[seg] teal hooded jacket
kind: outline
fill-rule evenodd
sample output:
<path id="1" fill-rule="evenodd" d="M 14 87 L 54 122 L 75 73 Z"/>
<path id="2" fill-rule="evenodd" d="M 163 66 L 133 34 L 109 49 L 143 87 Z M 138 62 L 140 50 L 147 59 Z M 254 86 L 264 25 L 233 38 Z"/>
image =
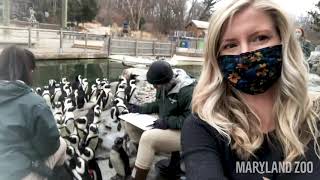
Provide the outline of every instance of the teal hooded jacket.
<path id="1" fill-rule="evenodd" d="M 0 80 L 0 180 L 13 180 L 20 179 L 27 175 L 31 172 L 30 168 L 32 160 L 41 160 L 45 161 L 48 157 L 56 152 L 60 145 L 59 137 L 60 137 L 53 115 L 43 98 L 32 92 L 32 89 L 21 81 L 17 81 L 13 82 Z"/>

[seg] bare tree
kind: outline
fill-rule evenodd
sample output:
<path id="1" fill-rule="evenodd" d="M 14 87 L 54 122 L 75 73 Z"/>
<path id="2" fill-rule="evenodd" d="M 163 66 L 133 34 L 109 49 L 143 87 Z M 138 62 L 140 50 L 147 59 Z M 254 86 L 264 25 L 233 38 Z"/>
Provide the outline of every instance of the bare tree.
<path id="1" fill-rule="evenodd" d="M 138 30 L 139 30 L 141 18 L 144 14 L 144 11 L 145 9 L 143 5 L 145 1 L 146 0 L 126 0 L 126 2 L 130 17 L 133 28 L 133 29 Z"/>

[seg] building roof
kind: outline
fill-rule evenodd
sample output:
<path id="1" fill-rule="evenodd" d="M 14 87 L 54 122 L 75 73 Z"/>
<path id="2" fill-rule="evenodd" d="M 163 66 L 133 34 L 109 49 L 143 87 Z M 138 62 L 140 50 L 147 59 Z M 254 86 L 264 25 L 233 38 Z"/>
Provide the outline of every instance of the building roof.
<path id="1" fill-rule="evenodd" d="M 209 22 L 196 20 L 192 20 L 191 22 L 187 24 L 186 28 L 190 25 L 192 24 L 196 26 L 197 28 L 202 29 L 208 29 L 209 25 Z"/>

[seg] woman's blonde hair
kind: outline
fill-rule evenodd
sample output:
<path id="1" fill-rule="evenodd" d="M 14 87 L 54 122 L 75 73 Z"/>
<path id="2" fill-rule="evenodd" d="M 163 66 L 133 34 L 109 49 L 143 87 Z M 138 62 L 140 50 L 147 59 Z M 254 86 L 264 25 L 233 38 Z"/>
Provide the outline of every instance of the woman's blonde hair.
<path id="1" fill-rule="evenodd" d="M 231 89 L 224 80 L 217 63 L 219 43 L 225 26 L 235 14 L 240 12 L 249 6 L 266 12 L 273 20 L 276 28 L 279 33 L 283 47 L 283 61 L 281 77 L 277 83 L 276 98 L 273 109 L 276 125 L 275 133 L 277 138 L 281 145 L 286 161 L 292 161 L 299 157 L 304 155 L 307 145 L 311 140 L 315 140 L 314 148 L 319 158 L 319 144 L 316 140 L 319 135 L 319 131 L 317 125 L 318 119 L 312 108 L 312 103 L 309 97 L 307 86 L 308 80 L 308 68 L 304 60 L 302 51 L 295 37 L 293 24 L 284 11 L 276 4 L 269 0 L 234 0 L 230 4 L 215 11 L 211 18 L 210 22 L 205 50 L 205 55 L 202 72 L 193 95 L 192 106 L 192 111 L 205 121 L 215 128 L 217 131 L 228 139 L 232 149 L 236 151 L 239 157 L 247 160 L 250 156 L 254 156 L 254 152 L 260 147 L 264 140 L 264 135 L 261 129 L 261 125 L 260 120 L 254 112 L 241 98 L 238 91 Z"/>

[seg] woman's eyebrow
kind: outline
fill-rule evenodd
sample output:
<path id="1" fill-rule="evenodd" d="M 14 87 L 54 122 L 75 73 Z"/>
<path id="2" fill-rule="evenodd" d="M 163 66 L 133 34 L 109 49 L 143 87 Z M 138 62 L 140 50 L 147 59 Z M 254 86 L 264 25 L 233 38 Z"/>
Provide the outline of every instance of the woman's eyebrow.
<path id="1" fill-rule="evenodd" d="M 265 29 L 267 30 L 259 30 L 255 31 L 248 36 L 250 37 L 255 36 L 261 34 L 272 34 L 272 30 L 271 30 Z"/>

